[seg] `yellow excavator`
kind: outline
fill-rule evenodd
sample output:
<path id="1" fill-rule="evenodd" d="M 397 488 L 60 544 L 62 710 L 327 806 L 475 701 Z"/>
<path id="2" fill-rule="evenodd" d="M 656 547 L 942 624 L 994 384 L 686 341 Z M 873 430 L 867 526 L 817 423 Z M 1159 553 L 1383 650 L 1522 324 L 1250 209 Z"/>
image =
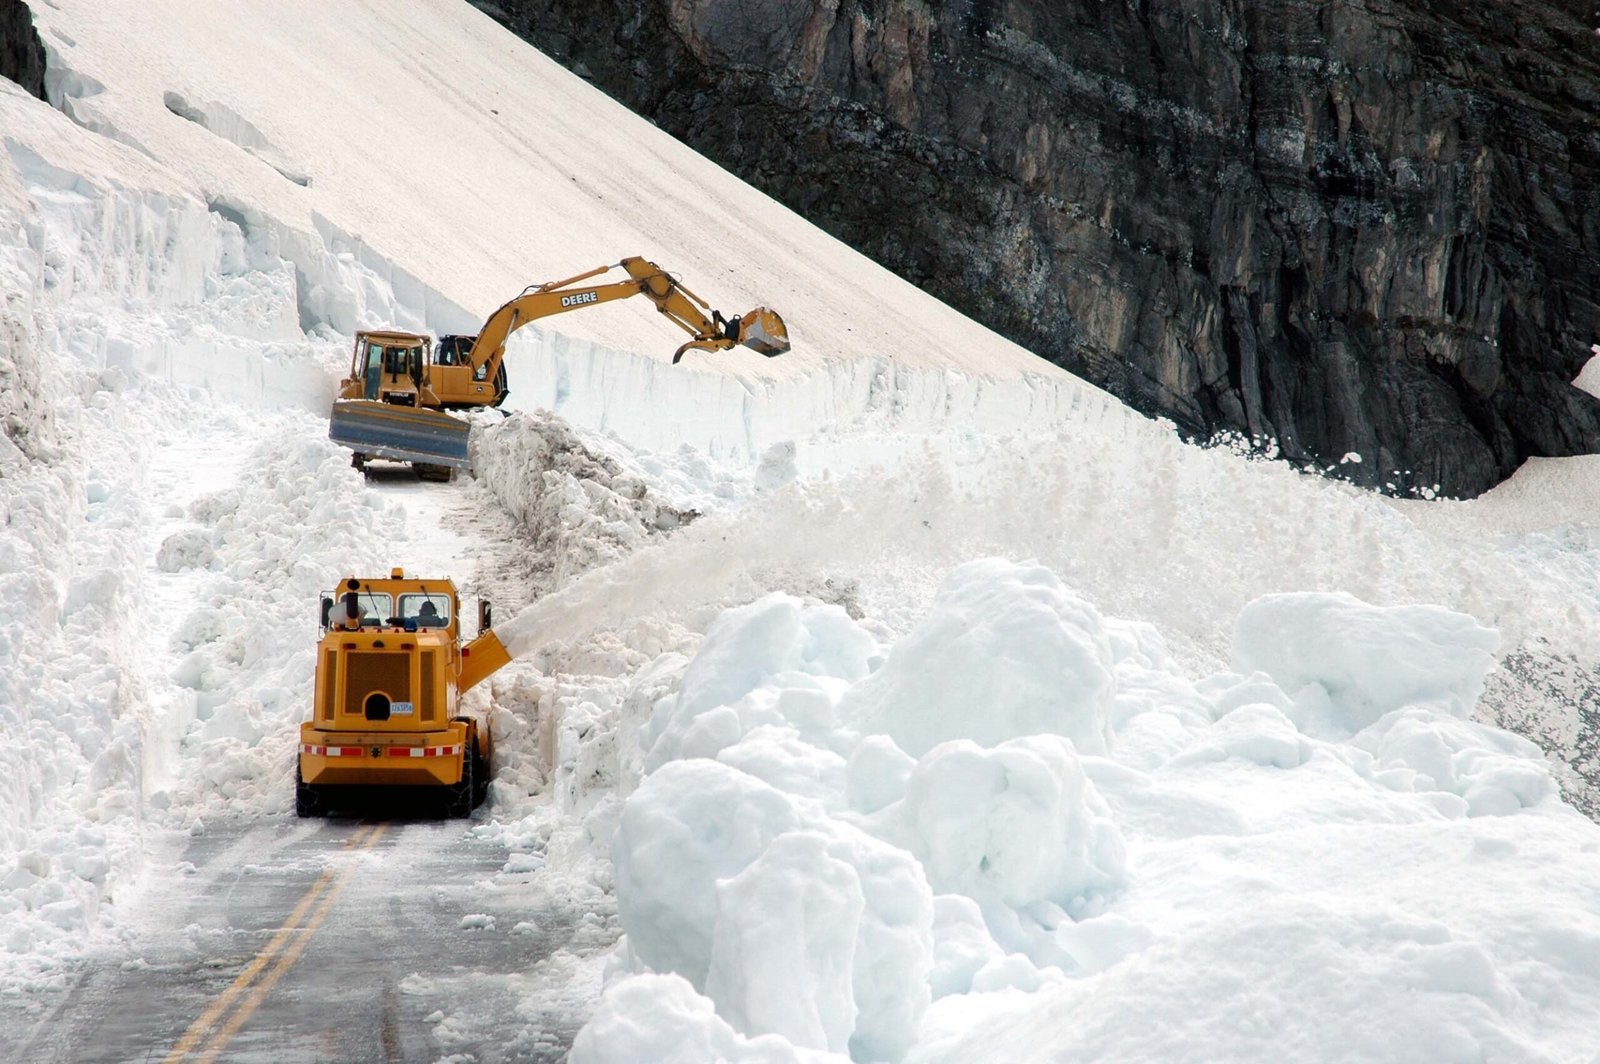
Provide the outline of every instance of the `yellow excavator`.
<path id="1" fill-rule="evenodd" d="M 468 467 L 468 424 L 443 412 L 501 405 L 507 394 L 504 354 L 509 334 L 535 320 L 639 295 L 647 296 L 661 313 L 692 336 L 673 354 L 674 365 L 690 350 L 723 351 L 742 345 L 770 358 L 791 350 L 786 324 L 775 311 L 762 306 L 734 319 L 725 317 L 650 260 L 632 257 L 567 278 L 528 288 L 490 315 L 476 336 L 446 335 L 436 345 L 427 336 L 397 331 L 365 331 L 357 334 L 350 375 L 343 380 L 330 417 L 330 439 L 353 450 L 353 464 L 360 469 L 372 458 L 412 463 L 425 479 L 449 479 L 453 469 Z M 625 270 L 629 279 L 602 283 L 593 280 L 615 269 Z"/>
<path id="2" fill-rule="evenodd" d="M 462 638 L 459 596 L 451 580 L 409 578 L 402 569 L 393 569 L 387 578 L 349 578 L 321 598 L 321 627 L 311 719 L 301 725 L 296 778 L 296 813 L 302 817 L 321 815 L 361 791 L 380 786 L 412 788 L 437 797 L 445 814 L 465 818 L 487 795 L 493 752 L 488 723 L 462 711 L 459 697 L 512 660 L 492 628 L 490 604 L 479 601 L 477 636 L 468 642 Z"/>

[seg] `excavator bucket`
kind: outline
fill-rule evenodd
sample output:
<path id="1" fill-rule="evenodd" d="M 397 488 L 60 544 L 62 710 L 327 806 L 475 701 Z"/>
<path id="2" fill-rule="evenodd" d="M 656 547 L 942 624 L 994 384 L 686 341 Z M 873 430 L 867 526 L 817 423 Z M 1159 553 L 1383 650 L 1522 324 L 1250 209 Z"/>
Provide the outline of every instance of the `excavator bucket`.
<path id="1" fill-rule="evenodd" d="M 773 357 L 789 351 L 791 347 L 785 322 L 777 312 L 765 307 L 758 307 L 743 316 L 740 322 L 739 343 L 767 357 Z"/>
<path id="2" fill-rule="evenodd" d="M 469 467 L 468 443 L 469 425 L 441 411 L 363 400 L 339 400 L 334 403 L 330 417 L 329 438 L 360 456 L 465 469 Z"/>

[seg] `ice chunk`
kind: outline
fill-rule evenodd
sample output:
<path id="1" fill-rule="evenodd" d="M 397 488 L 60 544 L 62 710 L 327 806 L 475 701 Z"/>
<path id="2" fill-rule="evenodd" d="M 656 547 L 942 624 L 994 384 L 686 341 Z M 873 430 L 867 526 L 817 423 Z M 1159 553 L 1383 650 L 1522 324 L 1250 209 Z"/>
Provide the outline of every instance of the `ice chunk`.
<path id="1" fill-rule="evenodd" d="M 1238 672 L 1263 671 L 1296 699 L 1299 725 L 1351 734 L 1400 707 L 1427 703 L 1452 716 L 1466 717 L 1483 689 L 1484 677 L 1493 665 L 1499 636 L 1467 615 L 1433 606 L 1375 607 L 1344 593 L 1297 593 L 1264 596 L 1248 604 L 1235 621 L 1233 663 Z"/>
<path id="2" fill-rule="evenodd" d="M 679 972 L 698 988 L 703 987 L 711 958 L 711 943 L 716 921 L 715 882 L 742 872 L 780 834 L 801 827 L 801 815 L 789 797 L 753 777 L 713 761 L 675 761 L 648 776 L 625 804 L 613 844 L 618 910 L 635 954 L 654 970 Z"/>
<path id="3" fill-rule="evenodd" d="M 852 968 L 864 903 L 860 882 L 852 866 L 828 853 L 828 836 L 814 832 L 792 832 L 779 838 L 740 874 L 716 883 L 717 918 L 706 993 L 735 1028 L 748 1034 L 777 1033 L 799 1046 L 845 1052 L 856 1023 Z"/>

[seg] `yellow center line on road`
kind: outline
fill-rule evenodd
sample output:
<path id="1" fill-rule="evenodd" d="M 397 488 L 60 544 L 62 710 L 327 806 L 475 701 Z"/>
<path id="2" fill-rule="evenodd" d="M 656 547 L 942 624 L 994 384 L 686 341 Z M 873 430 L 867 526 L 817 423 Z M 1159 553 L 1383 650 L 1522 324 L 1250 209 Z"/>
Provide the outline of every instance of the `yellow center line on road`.
<path id="1" fill-rule="evenodd" d="M 344 878 L 335 885 L 336 871 L 331 868 L 324 871 L 303 896 L 278 932 L 224 992 L 195 1020 L 165 1059 L 165 1064 L 180 1064 L 225 1012 L 294 936 L 303 931 L 295 946 L 269 975 L 263 986 L 270 988 L 301 953 L 316 927 L 324 918 Z M 344 844 L 344 849 L 364 849 L 370 847 L 386 830 L 387 824 L 363 826 Z M 226 1038 L 219 1032 L 207 1046 L 205 1060 L 212 1060 L 244 1020 L 237 1011 L 225 1030 Z M 241 1008 L 245 1017 L 258 1006 L 266 990 L 259 986 Z M 323 903 L 303 927 L 300 920 L 326 891 Z"/>

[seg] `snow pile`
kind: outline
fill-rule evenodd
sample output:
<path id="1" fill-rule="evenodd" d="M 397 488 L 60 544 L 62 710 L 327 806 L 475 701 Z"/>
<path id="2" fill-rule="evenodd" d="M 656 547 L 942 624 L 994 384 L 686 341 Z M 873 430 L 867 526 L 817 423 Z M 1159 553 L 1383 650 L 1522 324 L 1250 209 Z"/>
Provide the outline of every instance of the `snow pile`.
<path id="1" fill-rule="evenodd" d="M 470 441 L 473 471 L 526 533 L 525 563 L 539 586 L 547 589 L 564 585 L 581 572 L 615 561 L 644 543 L 650 537 L 683 525 L 695 515 L 664 504 L 647 490 L 645 479 L 622 470 L 616 461 L 590 451 L 565 421 L 545 411 L 499 419 L 493 414 L 482 415 Z"/>
<path id="2" fill-rule="evenodd" d="M 1353 1059 L 1422 1059 L 1393 1047 L 1432 1044 L 1525 1057 L 1547 1028 L 1600 1036 L 1577 997 L 1548 997 L 1537 958 L 1584 950 L 1596 931 L 1579 899 L 1599 900 L 1600 846 L 1577 847 L 1561 881 L 1443 896 L 1427 885 L 1462 879 L 1484 854 L 1512 855 L 1504 839 L 1525 836 L 1535 848 L 1571 845 L 1594 830 L 1559 802 L 1537 747 L 1463 718 L 1491 663 L 1495 634 L 1442 608 L 1377 609 L 1336 593 L 1264 597 L 1241 613 L 1235 671 L 1185 679 L 1151 627 L 1103 619 L 1042 566 L 986 559 L 951 571 L 921 623 L 891 643 L 832 608 L 777 595 L 723 613 L 639 736 L 648 774 L 624 803 L 612 843 L 619 915 L 627 935 L 601 1006 L 574 1046 L 575 1062 L 622 1059 L 656 1029 L 662 1059 L 792 1060 L 823 1052 L 857 1060 L 1082 1059 L 1281 1059 L 1309 1046 L 1303 1026 L 1252 1026 L 1252 995 L 1215 986 L 1270 988 L 1282 1007 L 1327 1009 L 1326 1029 L 1379 1019 Z M 1373 1008 L 1399 984 L 1412 988 L 1430 1044 L 1408 1027 L 1410 1012 Z M 928 745 L 917 757 L 895 741 L 916 708 L 937 725 L 908 733 Z M 1412 647 L 1402 674 L 1381 648 Z M 954 659 L 986 682 L 958 683 Z M 1473 1003 L 1453 1021 L 1450 1002 L 1462 994 Z M 1171 1005 L 1205 998 L 1203 1010 Z"/>
<path id="3" fill-rule="evenodd" d="M 178 657 L 171 677 L 190 701 L 188 713 L 167 716 L 166 728 L 181 726 L 179 745 L 165 760 L 180 760 L 190 768 L 170 782 L 171 794 L 152 780 L 151 799 L 162 805 L 172 802 L 193 815 L 268 813 L 289 809 L 293 790 L 284 783 L 285 766 L 292 766 L 299 725 L 312 705 L 320 597 L 347 575 L 385 571 L 389 562 L 380 545 L 396 534 L 401 515 L 365 491 L 342 450 L 316 438 L 265 447 L 245 459 L 257 474 L 237 486 L 197 498 L 187 514 L 200 528 L 183 532 L 207 536 L 216 558 L 172 631 L 170 648 Z"/>

